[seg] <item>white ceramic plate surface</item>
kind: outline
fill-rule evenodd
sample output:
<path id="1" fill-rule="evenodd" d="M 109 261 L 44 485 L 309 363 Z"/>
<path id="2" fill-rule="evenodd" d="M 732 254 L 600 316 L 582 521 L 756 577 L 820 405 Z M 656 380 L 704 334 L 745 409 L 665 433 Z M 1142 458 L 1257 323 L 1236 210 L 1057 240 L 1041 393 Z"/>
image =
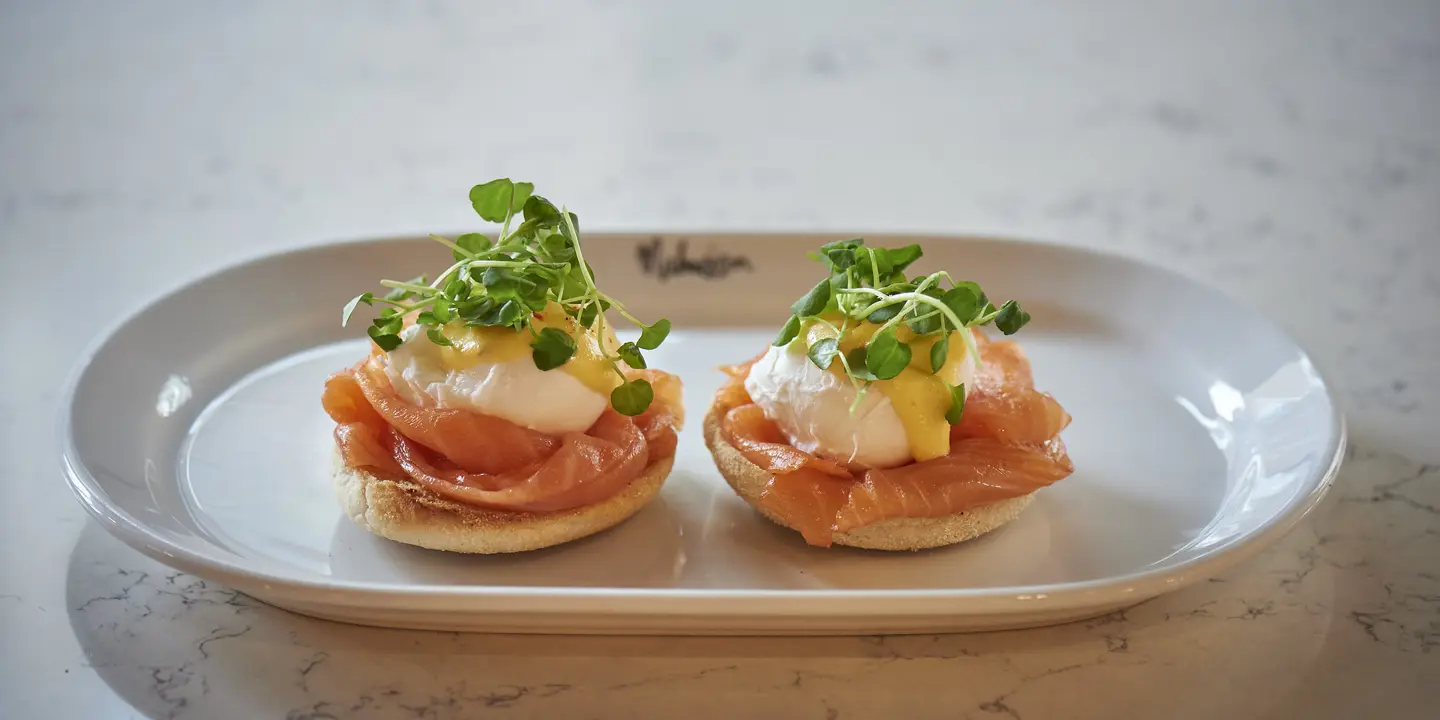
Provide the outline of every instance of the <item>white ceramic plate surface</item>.
<path id="1" fill-rule="evenodd" d="M 1211 576 L 1274 542 L 1322 498 L 1342 456 L 1345 427 L 1326 386 L 1301 349 L 1265 319 L 1208 289 L 1172 273 L 1119 257 L 1048 244 L 984 238 L 872 238 L 879 245 L 920 240 L 927 250 L 922 265 L 978 281 L 995 297 L 1020 299 L 1035 319 L 1017 337 L 1032 358 L 1038 387 L 1053 393 L 1075 418 L 1064 436 L 1076 466 L 1074 475 L 1045 490 L 1018 520 L 979 540 L 934 551 L 898 554 L 812 547 L 753 513 L 722 481 L 700 437 L 700 419 L 722 377 L 715 366 L 755 356 L 821 271 L 804 253 L 835 236 L 753 235 L 590 235 L 585 244 L 601 284 L 643 318 L 670 317 L 677 329 L 649 362 L 684 378 L 689 417 L 672 475 L 658 500 L 615 529 L 558 548 L 512 556 L 465 556 L 422 550 L 370 536 L 343 517 L 332 494 L 328 468 L 333 426 L 318 403 L 324 377 L 364 354 L 363 318 L 347 330 L 338 326 L 341 305 L 382 278 L 433 273 L 449 260 L 430 240 L 406 238 L 329 245 L 256 260 L 204 278 L 152 303 L 102 338 L 80 364 L 61 408 L 62 461 L 71 489 L 107 530 L 152 558 L 297 612 L 362 624 L 458 630 L 605 633 L 901 633 L 1022 627 L 1071 620 L 1113 611 Z"/>

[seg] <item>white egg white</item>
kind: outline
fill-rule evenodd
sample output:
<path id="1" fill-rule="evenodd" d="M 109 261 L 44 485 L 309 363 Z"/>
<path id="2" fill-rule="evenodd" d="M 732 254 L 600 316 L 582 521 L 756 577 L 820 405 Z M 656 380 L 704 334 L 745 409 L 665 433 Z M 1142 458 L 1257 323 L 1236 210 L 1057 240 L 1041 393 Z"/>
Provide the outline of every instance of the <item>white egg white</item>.
<path id="1" fill-rule="evenodd" d="M 883 391 L 884 383 L 873 385 L 856 406 L 857 388 L 853 382 L 839 373 L 818 368 L 804 353 L 803 342 L 783 348 L 771 346 L 746 376 L 745 387 L 751 397 L 780 428 L 794 447 L 819 456 L 868 468 L 891 468 L 911 462 L 914 458 L 905 427 L 894 405 Z M 959 363 L 957 379 L 968 387 L 973 376 L 973 364 L 968 360 L 954 360 Z"/>
<path id="2" fill-rule="evenodd" d="M 751 397 L 781 429 L 794 447 L 820 456 L 865 467 L 882 468 L 897 466 L 913 460 L 904 427 L 890 400 L 883 393 L 870 389 L 852 414 L 850 410 L 858 392 L 849 380 L 813 365 L 797 342 L 791 349 L 772 346 L 752 368 L 745 381 L 745 387 Z"/>
<path id="3" fill-rule="evenodd" d="M 482 355 L 479 362 L 465 369 L 450 369 L 443 362 L 439 346 L 429 341 L 419 326 L 412 326 L 402 333 L 403 344 L 388 353 L 384 365 L 385 371 L 397 393 L 408 402 L 422 406 L 470 410 L 501 418 L 542 433 L 559 434 L 585 431 L 597 421 L 610 400 L 562 370 L 541 371 L 528 353 L 503 362 L 487 362 Z"/>

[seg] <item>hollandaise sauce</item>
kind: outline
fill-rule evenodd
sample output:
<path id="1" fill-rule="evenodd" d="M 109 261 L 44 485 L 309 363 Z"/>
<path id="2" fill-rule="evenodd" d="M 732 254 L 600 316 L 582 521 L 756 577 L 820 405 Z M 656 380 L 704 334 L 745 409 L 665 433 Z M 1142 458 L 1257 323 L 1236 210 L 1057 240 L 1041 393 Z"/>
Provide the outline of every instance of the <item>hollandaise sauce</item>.
<path id="1" fill-rule="evenodd" d="M 467 369 L 481 362 L 503 363 L 531 354 L 532 330 L 536 333 L 545 328 L 555 328 L 567 334 L 576 342 L 575 355 L 557 370 L 567 373 L 595 392 L 607 395 L 622 382 L 605 355 L 605 347 L 595 331 L 582 328 L 578 321 L 566 314 L 559 304 L 551 302 L 546 310 L 533 316 L 529 329 L 517 331 L 509 327 L 470 326 L 453 322 L 444 326 L 443 333 L 452 345 L 441 348 L 441 358 L 447 369 L 459 371 Z"/>
<path id="2" fill-rule="evenodd" d="M 904 428 L 911 453 L 917 462 L 946 456 L 950 451 L 949 426 L 945 416 L 951 405 L 951 395 L 941 380 L 953 386 L 964 382 L 965 344 L 952 336 L 946 358 L 939 372 L 931 374 L 930 349 L 941 337 L 938 333 L 919 337 L 908 327 L 901 323 L 896 329 L 896 338 L 910 345 L 912 352 L 911 363 L 894 378 L 872 381 L 872 390 L 877 390 L 889 399 Z M 839 344 L 840 352 L 845 353 L 868 344 L 881 325 L 865 322 L 847 329 Z M 822 339 L 836 337 L 835 331 L 826 323 L 810 320 L 789 350 L 803 353 L 807 347 Z M 844 368 L 837 359 L 828 370 L 844 378 Z M 836 315 L 821 318 L 838 327 L 842 319 Z"/>

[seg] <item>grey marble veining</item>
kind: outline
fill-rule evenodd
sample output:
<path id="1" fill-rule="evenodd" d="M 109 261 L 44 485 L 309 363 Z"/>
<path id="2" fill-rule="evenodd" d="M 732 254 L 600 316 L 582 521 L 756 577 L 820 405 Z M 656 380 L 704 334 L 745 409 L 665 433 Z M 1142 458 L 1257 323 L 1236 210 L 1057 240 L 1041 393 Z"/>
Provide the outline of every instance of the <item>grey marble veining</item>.
<path id="1" fill-rule="evenodd" d="M 7 346 L 0 363 L 0 717 L 454 718 L 480 716 L 649 717 L 678 701 L 690 715 L 789 717 L 1426 717 L 1440 698 L 1440 238 L 1440 10 L 1434 2 L 1299 2 L 946 4 L 589 2 L 547 7 L 437 3 L 11 3 L 0 6 L 0 302 Z M 1216 285 L 1277 320 L 1305 346 L 1339 390 L 1354 442 L 1335 489 L 1316 515 L 1275 547 L 1211 582 L 1093 621 L 1042 630 L 959 636 L 822 639 L 680 639 L 477 636 L 357 628 L 300 618 L 144 559 L 88 521 L 59 478 L 51 429 L 64 371 L 93 335 L 164 289 L 242 258 L 327 239 L 461 227 L 470 222 L 456 189 L 504 174 L 533 179 L 585 212 L 592 228 L 936 230 L 1033 235 L 1133 254 Z"/>

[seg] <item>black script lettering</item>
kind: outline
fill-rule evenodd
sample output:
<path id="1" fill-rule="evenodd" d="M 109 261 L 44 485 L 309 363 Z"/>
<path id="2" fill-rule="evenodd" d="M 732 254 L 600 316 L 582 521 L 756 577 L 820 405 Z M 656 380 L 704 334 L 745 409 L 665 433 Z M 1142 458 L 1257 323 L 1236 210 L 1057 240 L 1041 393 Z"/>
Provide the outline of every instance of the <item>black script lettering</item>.
<path id="1" fill-rule="evenodd" d="M 637 246 L 637 256 L 642 272 L 655 277 L 664 282 L 678 275 L 692 275 L 708 280 L 720 280 L 737 271 L 753 271 L 752 263 L 748 257 L 707 249 L 703 255 L 692 258 L 689 251 L 689 240 L 679 238 L 669 250 L 661 238 L 656 237 Z"/>

